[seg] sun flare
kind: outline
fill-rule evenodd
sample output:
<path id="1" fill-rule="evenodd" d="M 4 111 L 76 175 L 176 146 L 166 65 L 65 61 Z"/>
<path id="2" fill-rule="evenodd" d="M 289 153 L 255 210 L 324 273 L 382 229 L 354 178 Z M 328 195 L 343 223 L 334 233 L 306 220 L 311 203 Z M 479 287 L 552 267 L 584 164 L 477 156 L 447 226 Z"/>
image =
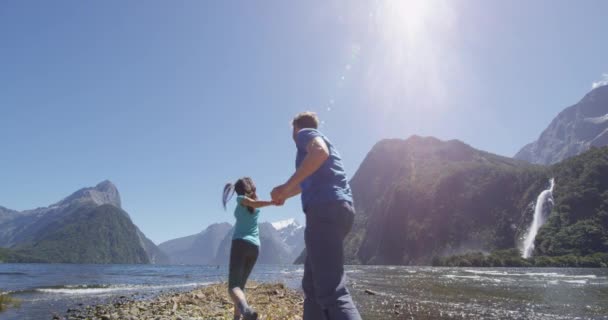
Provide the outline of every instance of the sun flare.
<path id="1" fill-rule="evenodd" d="M 439 0 L 418 0 L 390 1 L 379 1 L 370 15 L 373 34 L 374 54 L 369 71 L 370 91 L 373 100 L 378 101 L 384 105 L 414 105 L 418 108 L 440 108 L 448 95 L 449 84 L 446 75 L 454 71 L 459 71 L 459 62 L 453 46 L 455 36 L 456 12 L 449 1 Z"/>

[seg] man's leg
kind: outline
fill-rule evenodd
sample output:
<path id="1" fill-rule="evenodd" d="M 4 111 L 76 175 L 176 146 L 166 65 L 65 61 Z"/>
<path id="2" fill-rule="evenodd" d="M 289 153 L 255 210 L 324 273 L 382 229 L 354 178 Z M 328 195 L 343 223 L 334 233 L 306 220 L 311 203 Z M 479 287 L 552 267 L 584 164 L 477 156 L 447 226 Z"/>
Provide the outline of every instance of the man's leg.
<path id="1" fill-rule="evenodd" d="M 343 241 L 346 235 L 350 230 L 354 216 L 354 212 L 351 206 L 347 204 L 336 203 L 330 205 L 311 208 L 307 212 L 307 226 L 305 232 L 307 251 L 307 261 L 310 267 L 309 272 L 316 301 L 322 307 L 326 320 L 360 320 L 361 318 L 346 287 L 346 278 L 344 272 L 344 262 Z"/>
<path id="2" fill-rule="evenodd" d="M 312 275 L 312 271 L 309 260 L 308 254 L 305 259 L 304 270 L 304 274 L 302 282 L 302 287 L 305 295 L 304 304 L 304 313 L 303 320 L 327 320 L 323 312 L 321 305 L 318 304 L 316 299 L 313 282 Z M 305 243 L 307 237 L 305 231 Z M 306 250 L 308 251 L 308 247 Z"/>

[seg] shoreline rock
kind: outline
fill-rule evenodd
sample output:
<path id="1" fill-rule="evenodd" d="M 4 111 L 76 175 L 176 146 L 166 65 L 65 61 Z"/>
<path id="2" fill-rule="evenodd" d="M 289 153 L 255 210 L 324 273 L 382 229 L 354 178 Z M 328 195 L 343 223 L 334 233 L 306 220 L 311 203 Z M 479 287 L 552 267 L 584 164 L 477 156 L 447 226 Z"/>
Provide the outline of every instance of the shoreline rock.
<path id="1" fill-rule="evenodd" d="M 15 307 L 19 307 L 21 303 L 22 302 L 18 299 L 14 298 L 8 294 L 3 292 L 0 292 L 0 312 L 2 312 L 10 308 Z"/>
<path id="2" fill-rule="evenodd" d="M 54 318 L 73 320 L 80 319 L 103 320 L 116 320 L 120 319 L 133 320 L 186 320 L 195 319 L 216 320 L 233 319 L 233 305 L 228 295 L 226 283 L 222 283 L 198 288 L 185 292 L 178 292 L 162 293 L 153 298 L 140 300 L 123 296 L 119 297 L 110 303 L 90 306 L 85 306 L 78 309 L 68 309 L 64 318 Z M 300 292 L 286 287 L 282 284 L 269 284 L 251 283 L 246 289 L 248 302 L 260 315 L 260 320 L 264 319 L 301 320 L 303 309 L 303 296 Z"/>

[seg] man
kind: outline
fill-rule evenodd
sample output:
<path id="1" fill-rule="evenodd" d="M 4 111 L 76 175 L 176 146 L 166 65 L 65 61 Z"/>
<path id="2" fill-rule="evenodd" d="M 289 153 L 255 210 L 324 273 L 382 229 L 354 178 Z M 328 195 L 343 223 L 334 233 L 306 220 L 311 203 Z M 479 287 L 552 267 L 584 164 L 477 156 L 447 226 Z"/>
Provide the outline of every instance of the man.
<path id="1" fill-rule="evenodd" d="M 302 204 L 306 217 L 305 241 L 307 254 L 302 284 L 305 295 L 303 320 L 360 320 L 361 318 L 346 287 L 344 268 L 343 240 L 351 229 L 354 218 L 352 194 L 339 153 L 333 145 L 318 129 L 319 120 L 316 114 L 311 112 L 305 112 L 297 115 L 293 120 L 293 138 L 297 146 L 296 171 L 286 183 L 273 189 L 270 197 L 277 203 L 283 203 L 286 199 L 301 193 Z"/>

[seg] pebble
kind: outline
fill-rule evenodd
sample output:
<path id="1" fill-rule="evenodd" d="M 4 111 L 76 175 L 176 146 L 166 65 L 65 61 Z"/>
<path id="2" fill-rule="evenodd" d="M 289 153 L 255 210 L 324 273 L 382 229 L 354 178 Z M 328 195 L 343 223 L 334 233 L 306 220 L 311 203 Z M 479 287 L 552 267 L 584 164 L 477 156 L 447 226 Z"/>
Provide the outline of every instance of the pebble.
<path id="1" fill-rule="evenodd" d="M 131 320 L 179 320 L 202 319 L 232 319 L 233 309 L 224 283 L 198 288 L 188 292 L 167 292 L 163 294 L 152 295 L 147 297 L 131 298 L 121 296 L 105 305 L 84 306 L 79 309 L 68 309 L 66 313 L 67 319 L 74 320 L 82 319 L 103 320 L 114 320 L 118 319 Z M 299 316 L 293 317 L 293 315 L 302 315 L 302 294 L 281 284 L 258 284 L 247 291 L 250 304 L 257 309 L 260 315 L 272 315 L 272 319 L 285 319 L 302 320 Z M 63 319 L 58 316 L 53 320 Z"/>
<path id="2" fill-rule="evenodd" d="M 377 295 L 377 292 L 373 291 L 369 289 L 365 289 L 365 291 L 364 292 L 369 295 Z"/>

